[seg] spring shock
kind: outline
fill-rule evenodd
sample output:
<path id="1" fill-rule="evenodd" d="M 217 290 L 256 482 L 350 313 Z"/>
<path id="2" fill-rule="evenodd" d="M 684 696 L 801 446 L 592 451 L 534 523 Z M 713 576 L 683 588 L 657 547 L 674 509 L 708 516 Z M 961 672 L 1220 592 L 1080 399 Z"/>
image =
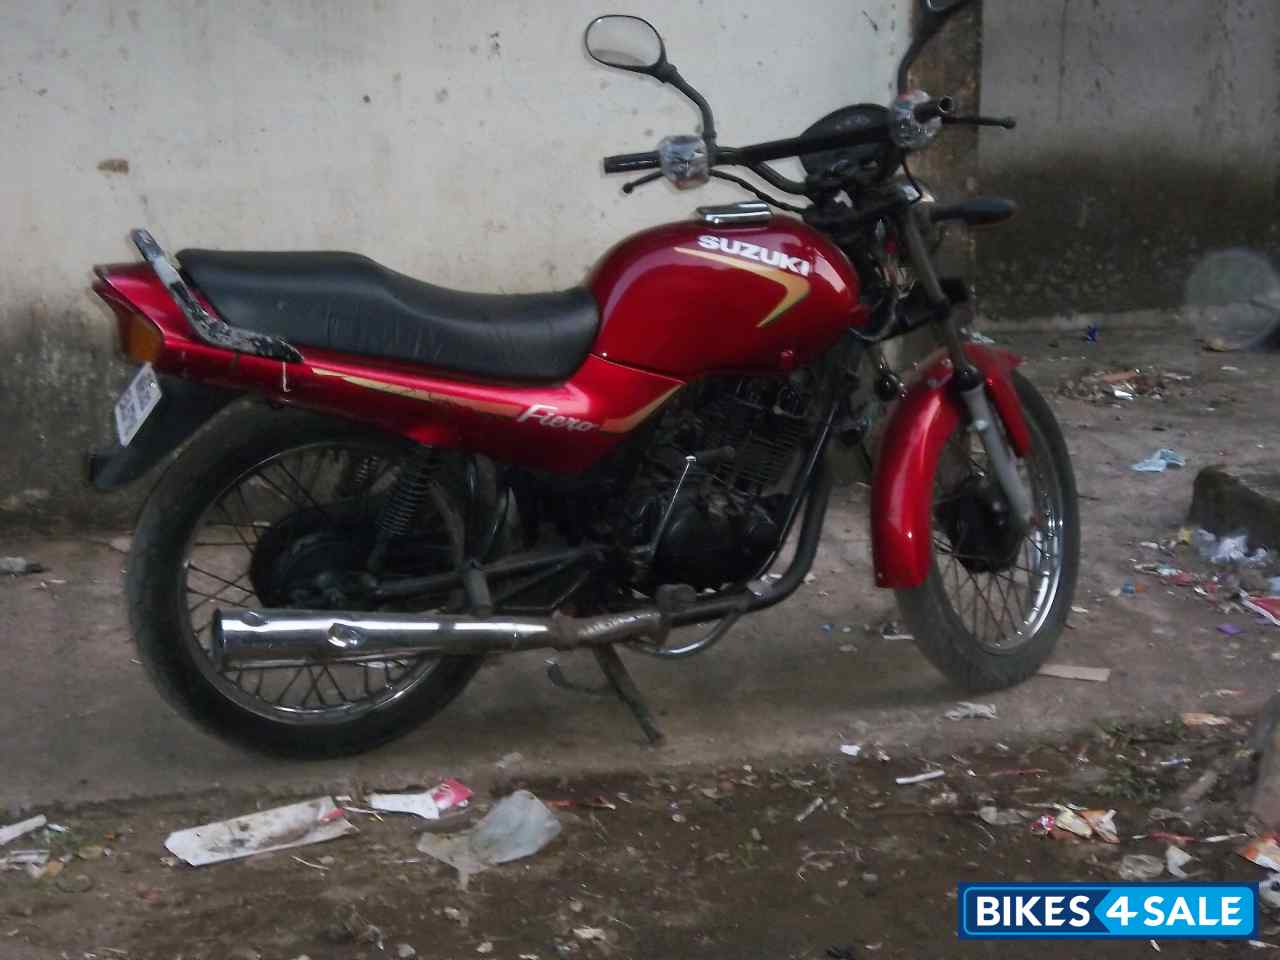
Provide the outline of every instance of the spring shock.
<path id="1" fill-rule="evenodd" d="M 374 479 L 374 473 L 379 461 L 376 456 L 364 456 L 348 466 L 341 484 L 340 495 L 346 497 L 355 496 L 369 486 Z"/>
<path id="2" fill-rule="evenodd" d="M 394 486 L 377 519 L 377 539 L 369 560 L 370 572 L 380 572 L 390 542 L 409 533 L 422 502 L 433 484 L 436 461 L 434 451 L 429 448 L 421 447 L 412 452 L 404 463 Z"/>

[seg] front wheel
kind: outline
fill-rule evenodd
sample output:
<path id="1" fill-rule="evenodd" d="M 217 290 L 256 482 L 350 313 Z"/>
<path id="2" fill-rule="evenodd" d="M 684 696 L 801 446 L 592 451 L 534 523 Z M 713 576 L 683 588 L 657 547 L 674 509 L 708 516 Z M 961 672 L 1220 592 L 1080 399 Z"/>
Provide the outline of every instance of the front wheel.
<path id="1" fill-rule="evenodd" d="M 921 587 L 896 591 L 899 609 L 919 648 L 948 678 L 972 692 L 1009 688 L 1034 674 L 1051 654 L 1068 618 L 1078 572 L 1080 541 L 1078 498 L 1068 450 L 1052 409 L 1031 383 L 1015 371 L 1012 377 L 1031 433 L 1031 449 L 1018 467 L 1034 503 L 1032 528 L 1021 536 L 1008 527 L 980 441 L 962 421 L 944 446 L 933 486 L 931 572 Z"/>

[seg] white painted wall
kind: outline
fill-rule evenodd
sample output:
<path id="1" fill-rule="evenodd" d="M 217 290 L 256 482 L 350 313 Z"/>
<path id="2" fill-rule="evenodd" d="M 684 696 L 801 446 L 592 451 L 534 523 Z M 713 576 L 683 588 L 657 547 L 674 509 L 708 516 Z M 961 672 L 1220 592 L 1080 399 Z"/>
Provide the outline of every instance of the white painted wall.
<path id="1" fill-rule="evenodd" d="M 592 15 L 616 10 L 616 3 L 435 0 L 80 0 L 0 4 L 0 107 L 6 146 L 0 152 L 0 242 L 6 271 L 0 299 L 25 298 L 81 286 L 90 263 L 133 256 L 124 236 L 133 225 L 148 225 L 166 247 L 351 248 L 429 280 L 466 287 L 524 290 L 575 283 L 607 245 L 639 226 L 687 214 L 693 205 L 741 196 L 729 187 L 680 196 L 663 184 L 624 199 L 618 177 L 604 178 L 598 162 L 603 154 L 650 148 L 663 134 L 693 130 L 697 115 L 673 89 L 591 63 L 582 51 L 581 32 Z M 792 135 L 831 108 L 860 99 L 884 100 L 906 29 L 908 0 L 824 0 L 780 5 L 774 0 L 715 3 L 638 0 L 623 7 L 653 19 L 665 36 L 672 59 L 715 106 L 722 140 L 729 144 Z M 128 159 L 128 175 L 99 172 L 105 158 Z"/>
<path id="2" fill-rule="evenodd" d="M 125 234 L 146 225 L 167 248 L 349 249 L 438 284 L 513 292 L 574 285 L 610 244 L 642 226 L 687 216 L 695 205 L 743 197 L 735 188 L 717 186 L 682 195 L 659 183 L 627 199 L 599 169 L 602 155 L 650 148 L 665 134 L 693 131 L 697 114 L 677 93 L 648 79 L 599 67 L 582 52 L 582 32 L 590 18 L 619 8 L 599 0 L 131 0 L 9 0 L 0 3 L 0 401 L 12 424 L 0 465 L 0 520 L 69 516 L 99 523 L 126 518 L 143 483 L 112 500 L 90 493 L 80 477 L 83 451 L 110 440 L 110 404 L 129 373 L 113 356 L 113 326 L 88 293 L 91 264 L 136 258 Z M 673 61 L 713 101 L 723 142 L 733 144 L 793 135 L 826 112 L 848 102 L 889 97 L 892 66 L 905 43 L 910 0 L 739 0 L 630 0 L 621 7 L 651 18 L 664 33 Z M 127 159 L 128 174 L 101 171 L 100 162 Z"/>

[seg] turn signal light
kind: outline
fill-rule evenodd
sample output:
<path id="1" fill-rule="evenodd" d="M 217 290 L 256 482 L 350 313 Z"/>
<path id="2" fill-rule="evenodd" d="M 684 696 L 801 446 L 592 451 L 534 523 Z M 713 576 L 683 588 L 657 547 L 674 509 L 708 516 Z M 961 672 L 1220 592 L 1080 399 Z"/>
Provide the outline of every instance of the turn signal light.
<path id="1" fill-rule="evenodd" d="M 130 311 L 117 311 L 118 329 L 121 349 L 126 357 L 138 363 L 154 362 L 162 353 L 164 344 L 163 336 L 159 328 L 139 312 Z"/>

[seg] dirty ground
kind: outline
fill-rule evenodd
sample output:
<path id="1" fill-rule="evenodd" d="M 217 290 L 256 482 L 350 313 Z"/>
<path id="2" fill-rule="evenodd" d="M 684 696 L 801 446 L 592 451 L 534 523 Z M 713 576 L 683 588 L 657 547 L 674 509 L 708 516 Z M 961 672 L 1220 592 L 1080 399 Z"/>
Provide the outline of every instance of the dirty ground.
<path id="1" fill-rule="evenodd" d="M 382 957 L 408 942 L 424 957 L 470 956 L 490 942 L 493 956 L 715 955 L 820 958 L 829 947 L 852 946 L 857 957 L 1032 956 L 1006 945 L 956 943 L 952 891 L 962 879 L 1084 879 L 1107 876 L 1124 852 L 1164 855 L 1164 843 L 1127 839 L 1155 828 L 1201 837 L 1241 830 L 1240 816 L 1208 810 L 1202 824 L 1149 823 L 1147 819 L 1229 736 L 1221 727 L 1195 733 L 1221 744 L 1115 746 L 1098 739 L 1097 729 L 1137 723 L 1153 729 L 1187 711 L 1249 717 L 1276 689 L 1280 630 L 1195 589 L 1217 572 L 1187 544 L 1170 544 L 1184 525 L 1195 473 L 1208 463 L 1275 462 L 1274 412 L 1280 399 L 1274 355 L 1202 353 L 1187 329 L 1152 334 L 1103 330 L 1097 344 L 1068 333 L 1000 336 L 1020 353 L 1064 425 L 1083 498 L 1084 554 L 1074 617 L 1054 659 L 1058 664 L 1111 671 L 1105 683 L 1042 677 L 980 700 L 997 705 L 997 719 L 945 720 L 963 698 L 886 625 L 894 616 L 892 596 L 872 590 L 863 487 L 839 491 L 811 581 L 788 603 L 743 624 L 712 653 L 679 666 L 638 662 L 634 671 L 670 741 L 650 751 L 620 706 L 570 696 L 546 683 L 539 656 L 495 664 L 438 720 L 383 750 L 348 760 L 299 765 L 244 754 L 203 736 L 166 710 L 133 658 L 119 595 L 124 542 L 118 530 L 71 537 L 7 534 L 1 554 L 27 557 L 47 570 L 0 580 L 0 617 L 11 656 L 0 690 L 5 769 L 0 798 L 12 820 L 41 811 L 73 830 L 60 849 L 104 847 L 113 855 L 70 862 L 57 879 L 34 883 L 22 872 L 0 874 L 1 957 L 252 957 Z M 525 781 L 545 800 L 610 796 L 618 810 L 569 808 L 562 837 L 537 857 L 480 874 L 461 895 L 446 868 L 416 862 L 412 824 L 357 818 L 362 833 L 327 845 L 194 870 L 160 863 L 168 831 L 328 792 L 434 783 L 449 775 L 465 779 L 484 797 Z M 982 792 L 994 795 L 1001 809 L 1043 801 L 1116 808 L 1121 845 L 1046 840 L 1021 827 L 988 825 L 971 814 Z M 1059 389 L 1093 372 L 1150 368 L 1161 371 L 1156 393 L 1138 382 L 1132 399 Z M 1258 878 L 1262 871 L 1234 856 L 1229 844 L 1188 847 L 1207 878 Z M 1253 952 L 1242 945 L 1166 944 L 1171 956 L 1234 956 Z M 1186 458 L 1186 466 L 1148 474 L 1130 468 L 1164 447 Z M 894 760 L 885 765 L 838 754 L 842 743 L 881 744 Z M 927 771 L 926 756 L 947 768 L 948 777 L 905 788 L 892 778 Z M 1102 955 L 1154 954 L 1142 941 L 1088 946 Z M 1192 761 L 1151 773 L 1128 764 L 1157 757 Z M 1034 956 L 1080 956 L 1071 944 L 1038 943 Z M 379 926 L 386 947 L 333 939 L 359 935 Z M 1140 570 L 1155 565 L 1190 571 L 1194 582 Z M 994 778 L 995 770 L 1029 767 L 1051 772 Z M 565 669 L 587 679 L 589 664 L 569 656 Z M 957 794 L 957 809 L 928 803 L 948 790 Z M 605 942 L 576 937 L 574 928 L 604 930 Z M 794 820 L 817 796 L 837 801 Z M 494 762 L 514 752 L 525 758 L 499 772 Z"/>
<path id="2" fill-rule="evenodd" d="M 1176 721 L 1151 727 L 1096 725 L 1060 742 L 972 745 L 954 753 L 924 757 L 906 751 L 883 759 L 870 741 L 855 759 L 839 753 L 803 764 L 722 766 L 636 776 L 541 779 L 516 757 L 489 771 L 471 809 L 475 817 L 498 795 L 526 785 L 553 808 L 564 826 L 559 836 L 533 857 L 476 873 L 462 890 L 453 870 L 416 851 L 417 834 L 427 822 L 408 816 L 348 814 L 360 831 L 329 842 L 195 869 L 167 858 L 162 844 L 169 831 L 283 802 L 225 793 L 46 812 L 68 832 L 44 835 L 64 865 L 54 878 L 33 880 L 21 872 L 0 873 L 0 955 L 12 959 L 184 960 L 412 957 L 447 958 L 735 957 L 768 958 L 1079 957 L 1086 945 L 1072 942 L 958 942 L 954 936 L 956 883 L 979 880 L 1115 880 L 1126 855 L 1145 854 L 1164 862 L 1171 846 L 1193 857 L 1182 869 L 1198 880 L 1261 880 L 1267 873 L 1238 856 L 1241 809 L 1253 763 L 1240 749 L 1247 732 L 1244 724 L 1186 727 Z M 1045 837 L 1035 819 L 1056 813 L 1054 803 L 1113 811 L 1118 843 L 1082 838 L 1060 829 Z M 1169 957 L 1237 957 L 1260 951 L 1241 942 L 1165 942 L 1159 948 Z M 1120 957 L 1154 954 L 1146 941 L 1088 943 L 1089 954 Z M 1280 945 L 1280 925 L 1264 912 L 1259 940 Z M 902 787 L 895 778 L 934 770 L 944 777 Z M 1219 775 L 1207 793 L 1190 803 L 1208 770 Z"/>

